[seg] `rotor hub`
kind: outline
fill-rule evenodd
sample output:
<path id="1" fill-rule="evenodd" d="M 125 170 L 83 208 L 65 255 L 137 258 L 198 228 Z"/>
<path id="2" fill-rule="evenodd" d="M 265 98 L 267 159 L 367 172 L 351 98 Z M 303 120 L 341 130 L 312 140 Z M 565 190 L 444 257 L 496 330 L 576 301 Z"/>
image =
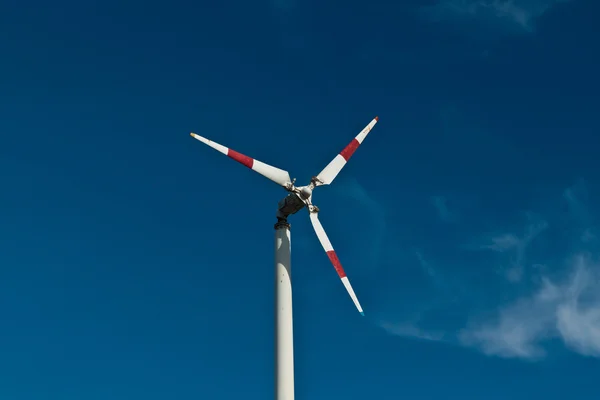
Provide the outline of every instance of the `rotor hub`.
<path id="1" fill-rule="evenodd" d="M 308 186 L 301 188 L 299 192 L 300 197 L 304 200 L 306 200 L 310 198 L 312 194 L 312 189 Z"/>

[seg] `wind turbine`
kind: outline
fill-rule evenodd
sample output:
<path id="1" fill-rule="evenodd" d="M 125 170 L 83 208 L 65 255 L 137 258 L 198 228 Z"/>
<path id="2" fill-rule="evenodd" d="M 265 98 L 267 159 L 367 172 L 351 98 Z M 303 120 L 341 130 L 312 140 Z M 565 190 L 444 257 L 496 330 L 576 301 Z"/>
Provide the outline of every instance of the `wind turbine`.
<path id="1" fill-rule="evenodd" d="M 312 193 L 316 186 L 330 185 L 378 121 L 376 116 L 318 175 L 311 178 L 310 183 L 305 186 L 296 187 L 288 172 L 242 154 L 236 151 L 194 133 L 191 136 L 278 184 L 290 193 L 278 203 L 277 222 L 275 226 L 275 267 L 276 271 L 275 298 L 276 341 L 275 348 L 276 365 L 275 390 L 277 400 L 294 400 L 293 337 L 291 273 L 291 246 L 290 225 L 287 221 L 288 216 L 294 214 L 306 206 L 313 227 L 320 242 L 333 266 L 360 314 L 364 316 L 364 312 L 324 229 L 318 218 L 319 208 L 312 203 Z"/>

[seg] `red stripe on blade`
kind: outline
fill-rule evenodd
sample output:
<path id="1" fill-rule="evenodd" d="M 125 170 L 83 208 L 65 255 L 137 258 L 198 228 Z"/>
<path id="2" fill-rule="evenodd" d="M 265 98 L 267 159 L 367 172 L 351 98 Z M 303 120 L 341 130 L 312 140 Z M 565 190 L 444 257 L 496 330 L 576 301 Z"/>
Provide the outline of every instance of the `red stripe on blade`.
<path id="1" fill-rule="evenodd" d="M 253 165 L 253 159 L 247 156 L 235 151 L 231 149 L 228 149 L 228 153 L 227 155 L 231 158 L 251 169 Z"/>
<path id="2" fill-rule="evenodd" d="M 344 270 L 334 250 L 332 250 L 327 252 L 327 254 L 329 258 L 340 278 L 342 278 L 346 277 L 345 271 Z"/>
<path id="3" fill-rule="evenodd" d="M 340 154 L 347 162 L 349 159 L 353 154 L 359 146 L 360 144 L 357 139 L 353 139 L 351 143 L 344 148 Z"/>

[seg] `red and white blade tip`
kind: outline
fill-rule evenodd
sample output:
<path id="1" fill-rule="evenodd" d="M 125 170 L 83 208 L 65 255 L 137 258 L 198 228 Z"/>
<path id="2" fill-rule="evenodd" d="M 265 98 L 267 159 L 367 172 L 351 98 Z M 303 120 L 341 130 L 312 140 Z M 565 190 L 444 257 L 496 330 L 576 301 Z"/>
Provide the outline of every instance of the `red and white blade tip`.
<path id="1" fill-rule="evenodd" d="M 284 186 L 292 181 L 287 171 L 277 168 L 247 156 L 234 150 L 215 142 L 194 133 L 190 133 L 191 136 L 227 156 L 282 186 Z"/>
<path id="2" fill-rule="evenodd" d="M 331 184 L 335 178 L 367 136 L 374 126 L 378 121 L 378 116 L 376 116 L 334 159 L 317 175 L 320 184 Z"/>
<path id="3" fill-rule="evenodd" d="M 361 315 L 364 316 L 364 312 L 350 283 L 336 253 L 331 244 L 318 218 L 318 214 L 315 212 L 309 214 L 314 229 L 320 242 L 333 266 L 347 291 Z"/>

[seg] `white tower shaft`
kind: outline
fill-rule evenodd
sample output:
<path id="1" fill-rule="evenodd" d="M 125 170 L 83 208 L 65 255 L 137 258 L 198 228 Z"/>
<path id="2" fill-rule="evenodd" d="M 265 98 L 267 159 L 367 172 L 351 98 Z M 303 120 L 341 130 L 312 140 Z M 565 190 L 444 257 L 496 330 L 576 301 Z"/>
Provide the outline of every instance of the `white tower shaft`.
<path id="1" fill-rule="evenodd" d="M 293 334 L 292 296 L 291 279 L 291 253 L 290 226 L 287 222 L 281 221 L 275 225 L 275 270 L 276 274 L 275 291 L 275 320 L 276 334 L 275 347 L 275 400 L 294 400 L 294 367 Z"/>

